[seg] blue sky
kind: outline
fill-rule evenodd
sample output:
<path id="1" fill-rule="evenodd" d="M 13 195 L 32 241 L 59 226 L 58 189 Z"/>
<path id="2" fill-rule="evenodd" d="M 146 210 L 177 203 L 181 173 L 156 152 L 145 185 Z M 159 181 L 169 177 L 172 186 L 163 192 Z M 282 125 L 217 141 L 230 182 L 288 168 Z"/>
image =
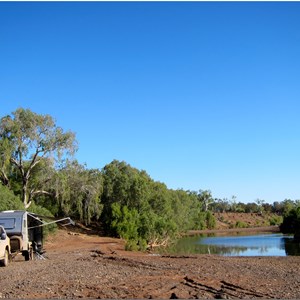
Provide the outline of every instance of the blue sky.
<path id="1" fill-rule="evenodd" d="M 238 201 L 253 202 L 258 198 L 270 202 L 300 198 L 300 2 L 0 2 L 0 116 L 9 114 L 19 107 L 28 108 L 37 113 L 52 115 L 63 129 L 75 131 L 80 148 L 75 157 L 90 168 L 101 168 L 114 159 L 123 160 L 136 168 L 145 170 L 155 180 L 164 182 L 169 188 L 191 190 L 210 189 L 214 197 L 230 199 L 234 194 Z"/>

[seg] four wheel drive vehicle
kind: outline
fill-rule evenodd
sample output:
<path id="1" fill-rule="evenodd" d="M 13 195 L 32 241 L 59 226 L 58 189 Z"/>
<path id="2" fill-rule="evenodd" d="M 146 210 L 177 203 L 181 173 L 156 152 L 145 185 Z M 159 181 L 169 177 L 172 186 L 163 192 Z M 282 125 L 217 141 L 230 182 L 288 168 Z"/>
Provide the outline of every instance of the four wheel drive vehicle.
<path id="1" fill-rule="evenodd" d="M 74 226 L 74 222 L 69 218 L 64 218 L 59 220 L 49 217 L 40 216 L 26 211 L 2 211 L 0 214 L 0 225 L 5 229 L 6 233 L 9 238 L 10 242 L 10 250 L 13 257 L 19 253 L 23 255 L 27 261 L 33 258 L 33 254 L 36 253 L 39 257 L 43 252 L 43 227 L 50 224 L 60 222 L 67 221 L 68 223 L 63 225 L 73 224 Z M 50 222 L 46 222 L 42 219 L 51 219 L 54 220 Z"/>
<path id="2" fill-rule="evenodd" d="M 5 229 L 1 226 L 0 227 L 0 264 L 3 266 L 7 266 L 9 262 L 10 250 L 10 240 L 6 233 Z"/>

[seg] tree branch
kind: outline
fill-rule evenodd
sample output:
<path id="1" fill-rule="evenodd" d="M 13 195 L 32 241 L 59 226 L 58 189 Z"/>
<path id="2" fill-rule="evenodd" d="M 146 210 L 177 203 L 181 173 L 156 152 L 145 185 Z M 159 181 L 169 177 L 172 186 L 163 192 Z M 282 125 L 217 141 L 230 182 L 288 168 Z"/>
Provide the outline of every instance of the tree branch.
<path id="1" fill-rule="evenodd" d="M 31 194 L 33 196 L 40 194 L 42 194 L 52 196 L 53 194 L 53 193 L 42 190 L 37 190 L 35 191 L 31 191 L 30 195 Z"/>

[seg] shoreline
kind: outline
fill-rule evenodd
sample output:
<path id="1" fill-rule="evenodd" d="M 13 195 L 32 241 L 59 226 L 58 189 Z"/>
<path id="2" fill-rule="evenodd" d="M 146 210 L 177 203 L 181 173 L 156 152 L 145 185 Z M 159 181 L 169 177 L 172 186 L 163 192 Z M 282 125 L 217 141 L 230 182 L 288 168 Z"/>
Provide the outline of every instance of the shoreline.
<path id="1" fill-rule="evenodd" d="M 216 229 L 196 230 L 189 230 L 185 235 L 189 236 L 196 235 L 206 234 L 223 233 L 232 233 L 251 232 L 256 232 L 275 233 L 280 233 L 280 231 L 279 226 L 267 226 L 263 227 L 259 227 L 239 228 L 234 228 L 220 229 Z"/>
<path id="2" fill-rule="evenodd" d="M 0 294 L 0 298 L 19 299 L 259 299 L 300 299 L 299 285 L 300 281 L 300 256 L 274 257 L 261 256 L 251 257 L 227 257 L 211 254 L 160 256 L 144 253 L 125 251 L 124 246 L 124 240 L 80 233 L 72 234 L 68 231 L 60 229 L 57 233 L 49 238 L 46 244 L 47 255 L 45 260 L 26 261 L 22 259 L 11 263 L 8 268 L 0 268 L 1 282 L 2 286 Z M 279 229 L 274 227 L 246 228 L 248 232 L 275 232 Z M 218 232 L 245 231 L 244 227 L 236 229 L 222 229 Z"/>

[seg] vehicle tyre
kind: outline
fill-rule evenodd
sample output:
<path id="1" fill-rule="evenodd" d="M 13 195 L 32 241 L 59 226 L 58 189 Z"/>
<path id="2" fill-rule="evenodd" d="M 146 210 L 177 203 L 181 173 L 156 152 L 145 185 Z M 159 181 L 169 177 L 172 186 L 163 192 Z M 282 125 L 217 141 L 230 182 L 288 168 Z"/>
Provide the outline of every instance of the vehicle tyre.
<path id="1" fill-rule="evenodd" d="M 4 258 L 5 259 L 1 260 L 1 265 L 5 267 L 8 266 L 9 262 L 9 254 L 7 248 L 5 251 Z"/>
<path id="2" fill-rule="evenodd" d="M 29 261 L 30 259 L 30 251 L 25 251 L 24 253 L 25 261 Z"/>

